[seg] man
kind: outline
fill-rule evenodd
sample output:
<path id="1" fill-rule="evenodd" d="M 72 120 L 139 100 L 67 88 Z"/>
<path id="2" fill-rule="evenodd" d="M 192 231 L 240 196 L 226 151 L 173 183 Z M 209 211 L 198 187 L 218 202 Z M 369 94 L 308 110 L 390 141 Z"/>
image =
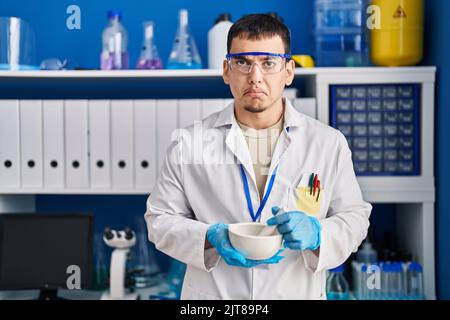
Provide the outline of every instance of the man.
<path id="1" fill-rule="evenodd" d="M 160 251 L 187 264 L 181 299 L 325 299 L 326 270 L 342 264 L 358 247 L 367 234 L 371 205 L 363 201 L 353 168 L 350 151 L 343 135 L 338 131 L 296 111 L 283 96 L 284 87 L 293 81 L 295 64 L 290 58 L 290 33 L 285 25 L 269 15 L 247 15 L 234 24 L 228 33 L 228 54 L 223 66 L 223 80 L 229 85 L 235 102 L 222 111 L 205 118 L 201 123 L 187 128 L 169 148 L 156 185 L 147 202 L 146 218 L 150 239 Z M 274 225 L 283 236 L 285 250 L 266 260 L 250 260 L 232 247 L 228 235 L 228 224 L 253 221 Z"/>

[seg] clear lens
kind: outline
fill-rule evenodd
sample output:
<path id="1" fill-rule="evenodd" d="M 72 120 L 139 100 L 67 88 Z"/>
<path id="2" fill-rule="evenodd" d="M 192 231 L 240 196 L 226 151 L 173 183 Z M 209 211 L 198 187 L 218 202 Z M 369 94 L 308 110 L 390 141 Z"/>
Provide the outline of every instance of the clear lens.
<path id="1" fill-rule="evenodd" d="M 228 62 L 233 70 L 234 69 L 246 74 L 250 73 L 253 65 L 257 64 L 260 69 L 264 74 L 268 74 L 277 73 L 282 70 L 285 58 L 280 57 L 276 56 L 244 56 L 237 56 L 229 58 Z"/>

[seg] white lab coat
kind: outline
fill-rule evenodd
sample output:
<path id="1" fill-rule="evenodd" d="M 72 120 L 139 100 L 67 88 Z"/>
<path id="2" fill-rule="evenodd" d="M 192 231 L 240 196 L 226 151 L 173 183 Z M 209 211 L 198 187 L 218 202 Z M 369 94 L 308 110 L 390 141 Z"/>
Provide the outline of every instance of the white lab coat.
<path id="1" fill-rule="evenodd" d="M 156 248 L 170 256 L 187 264 L 181 295 L 181 299 L 326 299 L 326 270 L 340 265 L 356 250 L 367 234 L 371 205 L 364 201 L 353 168 L 350 149 L 344 136 L 338 131 L 314 119 L 297 112 L 285 98 L 284 129 L 280 135 L 271 162 L 269 177 L 278 163 L 278 171 L 271 194 L 261 215 L 260 222 L 266 222 L 271 216 L 271 207 L 275 205 L 295 210 L 297 197 L 296 188 L 303 175 L 318 174 L 323 190 L 320 211 L 316 216 L 322 225 L 320 253 L 317 257 L 311 250 L 301 251 L 286 249 L 283 254 L 285 258 L 280 263 L 248 269 L 228 265 L 213 248 L 204 251 L 206 233 L 209 226 L 220 222 L 224 223 L 251 222 L 238 163 L 242 163 L 245 169 L 255 213 L 259 207 L 260 199 L 247 144 L 234 115 L 233 104 L 203 120 L 200 125 L 189 126 L 169 147 L 155 187 L 148 199 L 145 217 L 147 223 L 149 240 L 155 244 Z M 202 152 L 199 148 L 202 138 L 204 142 Z"/>

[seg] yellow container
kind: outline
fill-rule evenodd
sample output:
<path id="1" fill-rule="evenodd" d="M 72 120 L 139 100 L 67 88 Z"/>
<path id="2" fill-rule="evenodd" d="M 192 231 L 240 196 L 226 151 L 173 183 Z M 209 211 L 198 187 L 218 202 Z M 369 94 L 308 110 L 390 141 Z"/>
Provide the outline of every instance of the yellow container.
<path id="1" fill-rule="evenodd" d="M 423 57 L 423 40 L 424 18 L 424 0 L 372 0 L 371 4 L 377 6 L 374 10 L 373 22 L 377 20 L 376 14 L 380 14 L 381 22 L 378 28 L 371 28 L 370 32 L 371 54 L 371 59 L 374 64 L 382 66 L 403 66 L 414 65 L 420 62 Z"/>

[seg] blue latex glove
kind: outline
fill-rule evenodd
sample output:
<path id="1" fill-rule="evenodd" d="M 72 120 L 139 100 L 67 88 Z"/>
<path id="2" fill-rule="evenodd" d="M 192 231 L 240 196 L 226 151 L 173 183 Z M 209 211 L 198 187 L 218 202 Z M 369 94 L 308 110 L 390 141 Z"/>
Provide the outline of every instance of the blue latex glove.
<path id="1" fill-rule="evenodd" d="M 320 233 L 321 229 L 320 223 L 316 218 L 299 211 L 292 211 L 281 213 L 280 215 L 276 215 L 280 209 L 279 207 L 273 207 L 272 212 L 275 216 L 266 221 L 269 226 L 277 225 L 278 232 L 283 235 L 284 247 L 296 250 L 315 250 L 320 247 L 321 241 Z"/>
<path id="2" fill-rule="evenodd" d="M 246 259 L 244 255 L 235 249 L 233 247 L 229 239 L 228 230 L 228 225 L 221 223 L 215 224 L 209 227 L 207 231 L 207 239 L 215 248 L 219 254 L 229 265 L 247 268 L 252 268 L 258 265 L 265 264 L 273 264 L 277 263 L 282 260 L 285 256 L 279 256 L 284 249 L 279 250 L 274 256 L 268 259 L 264 260 L 256 260 Z"/>

